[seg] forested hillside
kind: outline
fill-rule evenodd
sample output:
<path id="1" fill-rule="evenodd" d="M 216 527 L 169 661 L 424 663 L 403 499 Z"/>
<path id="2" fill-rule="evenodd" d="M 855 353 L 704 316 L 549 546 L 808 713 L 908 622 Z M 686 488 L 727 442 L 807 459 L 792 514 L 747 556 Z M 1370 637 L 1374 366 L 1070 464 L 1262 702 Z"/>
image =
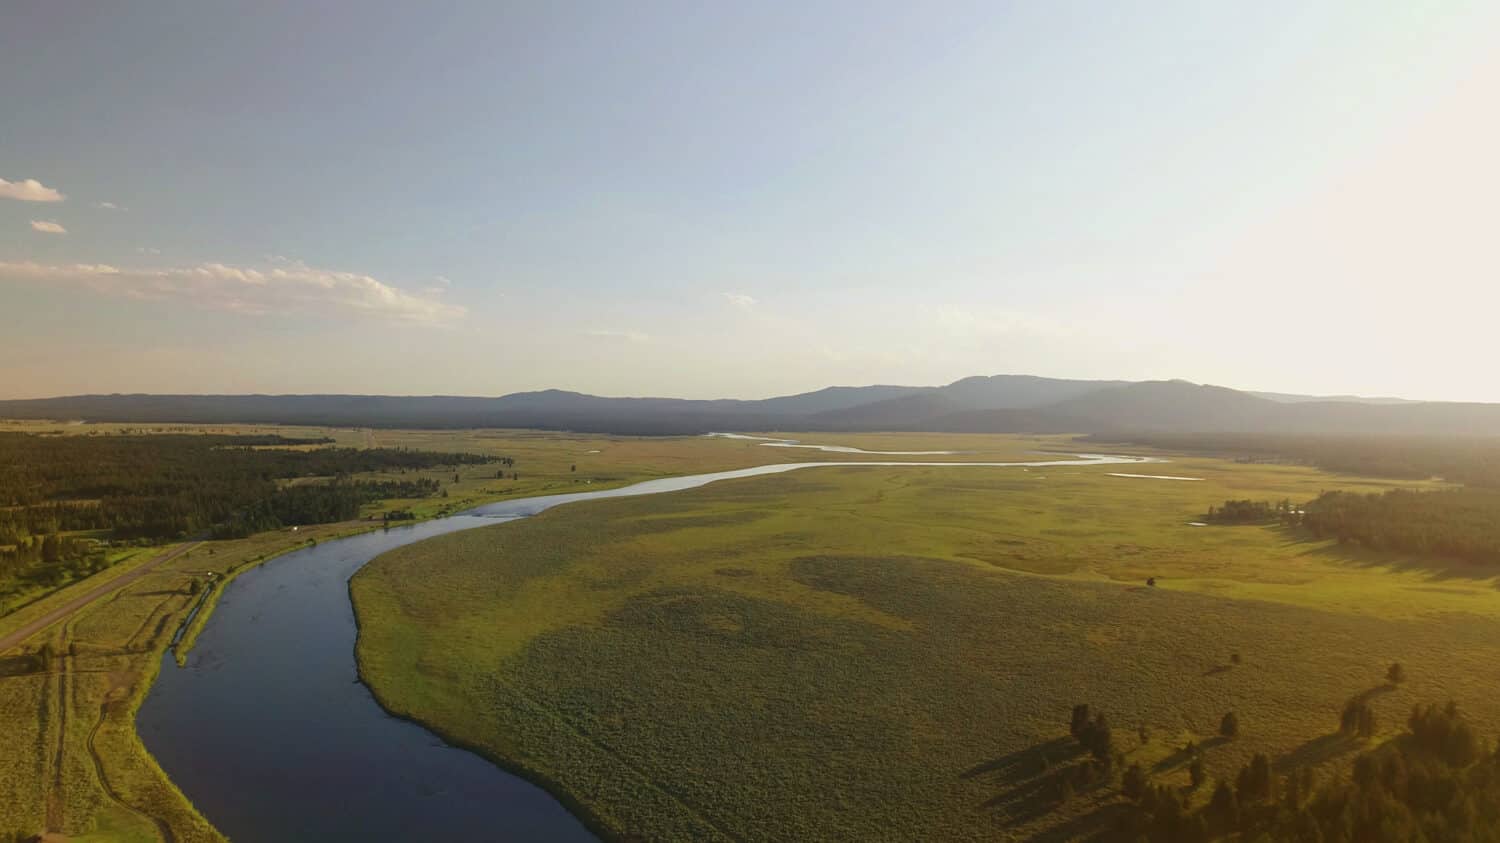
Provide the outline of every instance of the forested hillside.
<path id="1" fill-rule="evenodd" d="M 1500 565 L 1500 490 L 1475 487 L 1425 492 L 1394 490 L 1379 494 L 1328 492 L 1305 505 L 1301 524 L 1319 538 L 1331 538 L 1379 550 L 1390 550 L 1426 556 L 1437 556 L 1485 565 Z"/>
<path id="2" fill-rule="evenodd" d="M 57 583 L 71 567 L 84 574 L 102 566 L 103 541 L 157 542 L 210 532 L 221 539 L 291 525 L 332 522 L 357 517 L 361 505 L 374 499 L 423 497 L 439 491 L 437 481 L 425 478 L 357 482 L 350 476 L 365 472 L 410 470 L 492 461 L 476 455 L 393 449 L 324 448 L 327 440 L 197 434 L 70 436 L 0 433 L 0 585 L 19 576 Z M 292 478 L 321 478 L 321 482 L 285 485 Z"/>

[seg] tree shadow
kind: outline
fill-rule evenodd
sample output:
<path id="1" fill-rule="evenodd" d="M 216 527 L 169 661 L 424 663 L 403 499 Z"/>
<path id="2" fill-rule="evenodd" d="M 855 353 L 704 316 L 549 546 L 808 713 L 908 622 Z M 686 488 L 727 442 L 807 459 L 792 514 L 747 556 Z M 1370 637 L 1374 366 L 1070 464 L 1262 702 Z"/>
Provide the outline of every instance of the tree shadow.
<path id="1" fill-rule="evenodd" d="M 960 774 L 960 778 L 971 779 L 992 773 L 1001 779 L 1026 778 L 1043 773 L 1049 764 L 1067 762 L 1082 754 L 1083 749 L 1073 738 L 1060 737 L 973 766 Z"/>
<path id="2" fill-rule="evenodd" d="M 1084 754 L 1082 747 L 1072 738 L 1056 738 L 976 765 L 959 774 L 964 779 L 982 779 L 995 785 L 998 792 L 980 804 L 982 810 L 1002 814 L 1007 824 L 1024 823 L 1037 819 L 1054 810 L 1063 791 L 1064 777 L 1073 777 L 1080 766 L 1074 762 Z M 1078 788 L 1080 792 L 1091 790 L 1104 783 L 1097 782 Z"/>
<path id="3" fill-rule="evenodd" d="M 1152 774 L 1158 774 L 1174 770 L 1190 762 L 1195 755 L 1201 755 L 1213 749 L 1228 743 L 1229 739 L 1221 735 L 1217 735 L 1206 739 L 1201 743 L 1197 744 L 1196 750 L 1191 752 L 1185 747 L 1180 748 L 1156 763 L 1151 769 Z"/>
<path id="4" fill-rule="evenodd" d="M 0 657 L 0 676 L 21 676 L 40 672 L 42 668 L 41 658 L 34 654 L 23 654 L 17 655 Z"/>
<path id="5" fill-rule="evenodd" d="M 1203 677 L 1207 677 L 1229 672 L 1233 670 L 1233 666 L 1229 664 L 1220 664 L 1206 670 L 1202 675 Z"/>
<path id="6" fill-rule="evenodd" d="M 1317 537 L 1299 527 L 1281 525 L 1272 528 L 1283 540 L 1283 546 L 1308 546 L 1298 555 L 1331 558 L 1347 565 L 1368 569 L 1388 569 L 1396 571 L 1423 573 L 1428 582 L 1440 582 L 1450 580 L 1491 581 L 1495 588 L 1500 589 L 1500 569 L 1455 558 L 1415 555 L 1403 551 L 1372 549 L 1352 542 L 1327 544 L 1330 539 Z"/>
<path id="7" fill-rule="evenodd" d="M 1322 764 L 1359 749 L 1364 745 L 1362 741 L 1349 734 L 1334 732 L 1311 740 L 1274 760 L 1273 769 L 1281 774 L 1301 767 Z"/>
<path id="8" fill-rule="evenodd" d="M 1396 685 L 1389 683 L 1383 683 L 1360 693 L 1352 698 L 1355 702 L 1362 703 L 1368 702 L 1378 696 L 1396 691 Z"/>

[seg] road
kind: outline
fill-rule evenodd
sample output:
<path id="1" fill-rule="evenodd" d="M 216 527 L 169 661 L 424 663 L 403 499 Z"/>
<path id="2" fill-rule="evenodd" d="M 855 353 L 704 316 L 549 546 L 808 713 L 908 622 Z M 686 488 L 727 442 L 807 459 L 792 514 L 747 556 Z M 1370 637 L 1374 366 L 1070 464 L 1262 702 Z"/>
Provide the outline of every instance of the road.
<path id="1" fill-rule="evenodd" d="M 100 598 L 113 593 L 147 575 L 164 563 L 197 547 L 202 542 L 194 541 L 182 545 L 151 560 L 130 572 L 79 595 L 34 621 L 24 625 L 13 632 L 0 637 L 0 653 L 18 646 L 38 632 L 71 616 Z"/>

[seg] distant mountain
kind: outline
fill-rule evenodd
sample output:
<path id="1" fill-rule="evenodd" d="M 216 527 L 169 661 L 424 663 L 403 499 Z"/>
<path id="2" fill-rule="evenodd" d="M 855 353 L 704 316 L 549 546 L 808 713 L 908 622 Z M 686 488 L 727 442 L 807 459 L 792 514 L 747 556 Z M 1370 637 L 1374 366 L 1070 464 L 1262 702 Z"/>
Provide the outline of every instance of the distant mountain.
<path id="1" fill-rule="evenodd" d="M 536 428 L 608 433 L 665 435 L 727 430 L 1030 432 L 1109 433 L 1194 432 L 1364 433 L 1500 435 L 1500 405 L 1253 393 L 1183 381 L 1106 381 L 1058 379 L 1019 375 L 969 377 L 944 386 L 899 386 L 831 387 L 807 393 L 757 400 L 606 397 L 555 389 L 511 394 L 499 397 L 326 395 L 94 395 L 0 402 L 0 417 L 140 423 L 278 423 L 339 426 Z"/>
<path id="2" fill-rule="evenodd" d="M 1271 424 L 1278 411 L 1291 406 L 1223 387 L 1193 384 L 1185 381 L 1150 381 L 1101 389 L 1051 405 L 1048 409 L 1070 418 L 1088 420 L 1091 426 L 1111 432 L 1190 428 L 1204 431 L 1235 430 Z"/>
<path id="3" fill-rule="evenodd" d="M 1106 381 L 1057 379 L 1023 375 L 995 375 L 964 378 L 938 390 L 941 394 L 968 409 L 982 410 L 1038 408 L 1084 395 L 1103 389 L 1128 385 L 1129 381 Z"/>
<path id="4" fill-rule="evenodd" d="M 1321 402 L 1354 403 L 1380 405 L 1425 403 L 1417 400 L 1392 397 L 1372 397 L 1349 395 L 1321 396 L 1313 396 L 1273 392 L 1249 391 L 1248 394 L 1284 403 L 1300 403 Z"/>
<path id="5" fill-rule="evenodd" d="M 935 392 L 938 388 L 905 386 L 875 385 L 862 387 L 835 386 L 803 394 L 772 398 L 754 402 L 743 402 L 757 405 L 760 410 L 780 414 L 809 414 L 835 412 L 873 403 Z"/>
<path id="6" fill-rule="evenodd" d="M 850 430 L 901 430 L 921 427 L 924 422 L 964 409 L 962 404 L 947 396 L 940 390 L 933 390 L 810 415 L 806 419 L 813 429 Z"/>

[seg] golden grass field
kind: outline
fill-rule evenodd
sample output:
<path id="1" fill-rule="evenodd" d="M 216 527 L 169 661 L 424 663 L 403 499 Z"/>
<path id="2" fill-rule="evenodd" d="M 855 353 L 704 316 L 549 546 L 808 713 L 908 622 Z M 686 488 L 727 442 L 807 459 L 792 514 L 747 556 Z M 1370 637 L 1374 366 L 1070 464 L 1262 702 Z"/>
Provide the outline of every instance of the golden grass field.
<path id="1" fill-rule="evenodd" d="M 1206 507 L 1229 498 L 1310 499 L 1326 488 L 1388 488 L 1386 481 L 1334 476 L 1306 468 L 1184 458 L 1160 465 L 1030 468 L 834 468 L 723 482 L 683 493 L 572 504 L 522 521 L 437 538 L 380 556 L 354 578 L 361 671 L 388 708 L 549 783 L 605 832 L 657 839 L 1072 839 L 1105 829 L 1118 798 L 1111 786 L 1056 804 L 1056 773 L 1080 758 L 1066 730 L 1070 707 L 1083 701 L 1109 713 L 1128 763 L 1139 762 L 1162 783 L 1187 784 L 1185 742 L 1203 744 L 1211 777 L 1230 778 L 1256 752 L 1266 752 L 1281 770 L 1316 764 L 1335 770 L 1365 744 L 1336 735 L 1339 709 L 1350 696 L 1367 695 L 1386 735 L 1397 733 L 1413 702 L 1455 699 L 1488 734 L 1500 726 L 1491 668 L 1500 656 L 1500 599 L 1493 574 L 1433 560 L 1355 553 L 1269 526 L 1189 526 Z M 1232 709 L 1243 724 L 1238 741 L 1216 739 L 1219 717 Z M 1382 677 L 1393 661 L 1405 663 L 1412 679 L 1393 688 Z M 1192 482 L 1110 476 L 1113 472 L 1199 477 Z M 938 445 L 947 437 L 898 437 Z"/>

